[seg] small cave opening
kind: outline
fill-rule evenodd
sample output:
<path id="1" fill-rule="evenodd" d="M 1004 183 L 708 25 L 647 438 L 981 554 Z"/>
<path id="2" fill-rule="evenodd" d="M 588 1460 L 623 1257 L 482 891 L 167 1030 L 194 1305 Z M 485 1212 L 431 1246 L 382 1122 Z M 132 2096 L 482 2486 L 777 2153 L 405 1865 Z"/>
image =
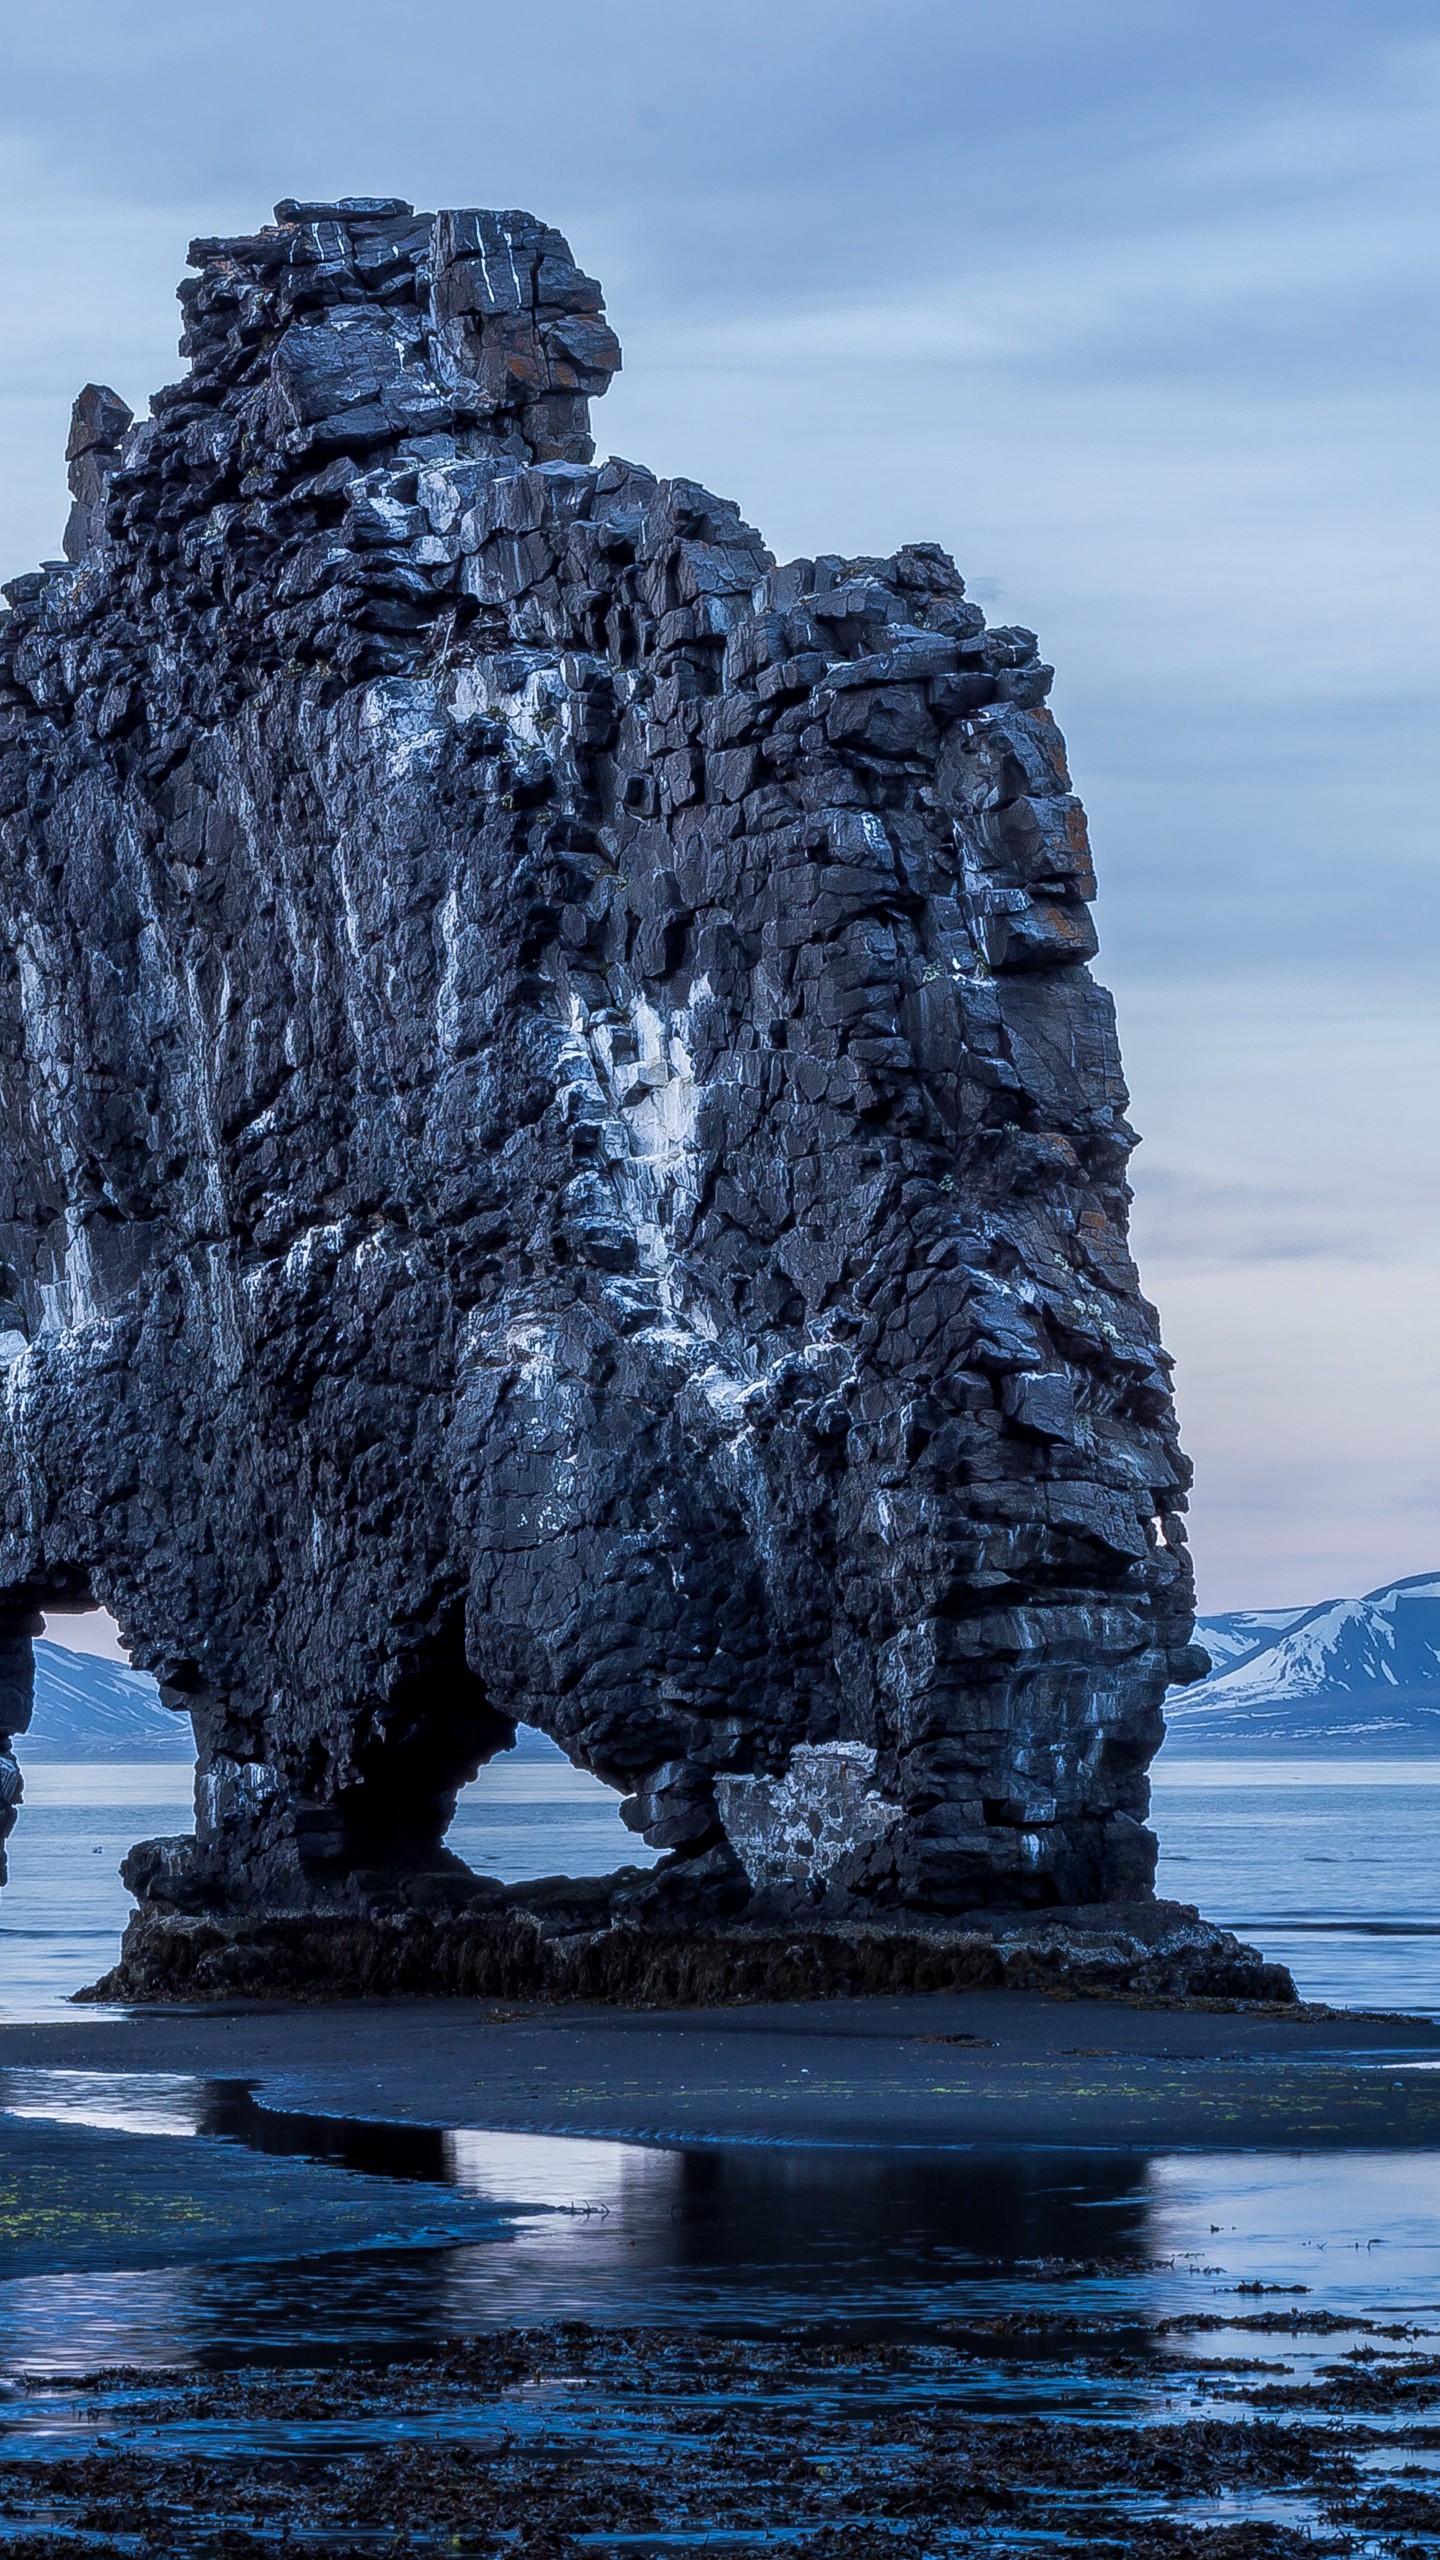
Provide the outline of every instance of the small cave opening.
<path id="1" fill-rule="evenodd" d="M 33 1713 L 11 1743 L 23 1788 L 13 1829 L 1 1844 L 9 1874 L 0 1889 L 0 2022 L 20 2022 L 58 2015 L 73 1994 L 112 1966 L 132 1903 L 118 1868 L 137 1837 L 185 1832 L 193 1826 L 195 1753 L 189 1721 L 163 1707 L 155 1680 L 131 1667 L 112 1616 L 90 1604 L 46 1602 L 34 1643 Z"/>
<path id="2" fill-rule="evenodd" d="M 476 1873 L 512 1884 L 546 1878 L 603 1876 L 627 1866 L 648 1869 L 662 1856 L 621 1821 L 619 1793 L 570 1761 L 561 1748 L 538 1729 L 519 1724 L 513 1749 L 497 1753 L 459 1794 L 445 1845 Z"/>

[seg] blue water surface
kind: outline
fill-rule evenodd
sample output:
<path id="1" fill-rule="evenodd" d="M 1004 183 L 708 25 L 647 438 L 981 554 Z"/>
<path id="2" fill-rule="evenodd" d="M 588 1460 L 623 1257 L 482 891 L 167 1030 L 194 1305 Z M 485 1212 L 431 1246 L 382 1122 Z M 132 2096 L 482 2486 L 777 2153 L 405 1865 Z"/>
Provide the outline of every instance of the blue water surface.
<path id="1" fill-rule="evenodd" d="M 1153 1820 L 1161 1841 L 1158 1890 L 1231 1927 L 1290 1966 L 1305 1997 L 1365 2008 L 1440 2014 L 1440 1761 L 1185 1761 L 1162 1754 L 1155 1770 Z M 184 1764 L 54 1763 L 27 1771 L 25 1805 L 9 1846 L 11 1882 L 0 1896 L 0 2022 L 58 2014 L 68 1995 L 111 1965 L 130 1905 L 118 1875 L 119 1860 L 135 1840 L 190 1829 L 192 1773 Z M 653 1856 L 619 1821 L 618 1798 L 535 1736 L 488 1769 L 461 1800 L 449 1842 L 478 1871 L 515 1881 L 552 1874 L 600 1874 Z"/>
<path id="2" fill-rule="evenodd" d="M 1172 1760 L 1163 1751 L 1154 1771 L 1152 1821 L 1162 1843 L 1156 1888 L 1229 1926 L 1290 1967 L 1303 1997 L 1347 2006 L 1440 2015 L 1440 1760 Z"/>

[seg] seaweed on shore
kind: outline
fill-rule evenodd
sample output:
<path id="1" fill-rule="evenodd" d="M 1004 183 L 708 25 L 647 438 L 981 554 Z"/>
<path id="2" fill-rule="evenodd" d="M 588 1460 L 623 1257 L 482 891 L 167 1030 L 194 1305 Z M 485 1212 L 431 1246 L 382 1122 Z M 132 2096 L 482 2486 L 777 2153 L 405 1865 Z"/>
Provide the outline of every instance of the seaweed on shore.
<path id="1" fill-rule="evenodd" d="M 1440 2551 L 1440 2496 L 1414 2458 L 1437 2438 L 1419 2415 L 1440 2400 L 1440 2364 L 1425 2352 L 1359 2350 L 1276 2393 L 1273 2365 L 1190 2363 L 1162 2332 L 1098 2314 L 1085 2327 L 1014 2339 L 1037 2385 L 1034 2405 L 1009 2409 L 993 2399 L 1001 2337 L 859 2340 L 813 2331 L 745 2338 L 561 2325 L 454 2341 L 425 2355 L 307 2370 L 112 2374 L 44 2389 L 68 2401 L 82 2447 L 0 2460 L 0 2549 L 12 2560 L 69 2552 L 78 2560 L 230 2560 L 266 2552 L 462 2554 L 462 2560 L 572 2560 L 721 2546 L 732 2560 L 796 2551 L 813 2560 L 967 2560 L 973 2555 L 1083 2552 L 1088 2560 L 1297 2560 L 1360 2552 L 1400 2560 Z M 1105 2415 L 1078 2414 L 1081 2373 L 1122 2376 L 1121 2404 Z M 1227 2323 L 1294 2332 L 1289 2313 Z M 1366 2425 L 1367 2397 L 1403 2423 Z"/>

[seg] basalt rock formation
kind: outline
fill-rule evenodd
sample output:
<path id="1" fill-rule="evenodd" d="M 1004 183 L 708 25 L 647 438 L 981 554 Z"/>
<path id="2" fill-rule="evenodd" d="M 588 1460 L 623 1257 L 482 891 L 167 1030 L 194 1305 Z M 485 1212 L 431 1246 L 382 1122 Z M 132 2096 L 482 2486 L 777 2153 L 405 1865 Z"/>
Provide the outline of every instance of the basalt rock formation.
<path id="1" fill-rule="evenodd" d="M 479 1890 L 442 1845 L 456 1789 L 527 1720 L 616 1789 L 663 1865 L 616 1881 L 608 1909 L 633 1925 L 954 1916 L 980 1907 L 1144 1901 L 1153 1871 L 1146 1782 L 1167 1683 L 1197 1673 L 1168 1367 L 1126 1246 L 1126 1108 L 1109 999 L 1090 977 L 1092 862 L 1032 635 L 987 625 L 940 549 L 777 563 L 728 500 L 592 452 L 587 408 L 620 361 L 596 286 L 538 220 L 362 200 L 286 205 L 257 237 L 196 242 L 182 295 L 189 374 L 141 422 L 95 385 L 76 404 L 66 559 L 10 582 L 0 636 L 0 1361 L 0 1733 L 23 1734 L 37 1612 L 102 1601 L 197 1737 L 198 1833 L 135 1852 L 129 1877 L 152 1913 L 371 1915 Z"/>

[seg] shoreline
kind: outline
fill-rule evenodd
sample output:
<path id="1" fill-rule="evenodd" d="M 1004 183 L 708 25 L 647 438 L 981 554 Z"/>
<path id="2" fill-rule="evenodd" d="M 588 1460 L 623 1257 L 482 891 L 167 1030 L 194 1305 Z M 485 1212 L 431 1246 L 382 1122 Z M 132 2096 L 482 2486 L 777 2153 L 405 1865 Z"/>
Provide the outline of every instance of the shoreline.
<path id="1" fill-rule="evenodd" d="M 1433 2473 L 1436 2333 L 1414 2308 L 1436 2294 L 1431 2260 L 1410 2254 L 1409 2218 L 1440 2153 L 1440 2023 L 1362 2012 L 1163 2006 L 1032 1992 L 979 1991 L 675 2012 L 427 2000 L 139 2009 L 0 2029 L 3 2186 L 0 2307 L 33 2342 L 0 2358 L 0 2527 L 14 2560 L 49 2560 L 59 2532 L 79 2560 L 204 2560 L 289 2549 L 447 2551 L 511 2560 L 682 2550 L 719 2533 L 739 2560 L 798 2545 L 827 2560 L 934 2560 L 1037 2534 L 1065 2560 L 1308 2560 L 1361 2547 L 1401 2560 L 1440 2528 Z"/>
<path id="2" fill-rule="evenodd" d="M 657 2327 L 611 2331 L 578 2321 L 463 2335 L 387 2367 L 251 2363 L 242 2373 L 126 2372 L 67 2383 L 69 2424 L 44 2452 L 0 2450 L 0 2510 L 16 2560 L 45 2560 L 57 2522 L 79 2560 L 133 2550 L 136 2515 L 155 2560 L 289 2548 L 534 2554 L 534 2560 L 639 2546 L 673 2552 L 718 2539 L 748 2560 L 780 2545 L 819 2550 L 830 2560 L 929 2560 L 937 2548 L 976 2553 L 1016 2541 L 1102 2560 L 1313 2560 L 1318 2553 L 1429 2551 L 1440 2513 L 1431 2469 L 1433 2365 L 1420 2332 L 1379 2371 L 1362 2367 L 1394 2328 L 1368 2314 L 1108 2312 L 1073 2269 L 1054 2305 L 953 2321 L 932 2336 L 839 2339 L 821 2323 L 727 2338 Z M 1324 2365 L 1343 2337 L 1363 2369 L 1340 2380 Z M 147 2419 L 143 2396 L 160 2382 L 165 2406 Z"/>
<path id="3" fill-rule="evenodd" d="M 1041 1992 L 973 1990 L 665 2011 L 452 2000 L 154 2007 L 0 2028 L 0 2071 L 88 2073 L 145 2083 L 156 2076 L 249 2087 L 259 2108 L 345 2120 L 608 2142 L 925 2150 L 1028 2147 L 1170 2149 L 1440 2147 L 1440 2022 L 1361 2012 L 1172 2007 Z"/>

